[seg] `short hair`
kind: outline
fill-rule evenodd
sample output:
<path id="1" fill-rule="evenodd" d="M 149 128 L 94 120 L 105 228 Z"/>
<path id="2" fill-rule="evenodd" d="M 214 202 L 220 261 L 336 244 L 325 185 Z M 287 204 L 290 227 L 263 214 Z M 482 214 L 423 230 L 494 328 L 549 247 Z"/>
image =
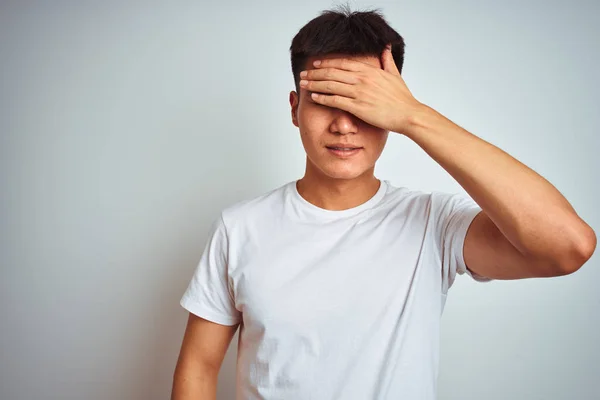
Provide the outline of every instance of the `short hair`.
<path id="1" fill-rule="evenodd" d="M 380 57 L 387 44 L 391 43 L 393 59 L 400 73 L 403 65 L 405 46 L 404 40 L 400 34 L 390 27 L 379 9 L 363 11 L 351 11 L 349 6 L 340 6 L 338 10 L 326 10 L 302 27 L 293 39 L 290 47 L 292 71 L 297 92 L 299 87 L 299 74 L 305 67 L 307 59 L 311 57 L 338 53 L 354 56 L 373 56 Z"/>

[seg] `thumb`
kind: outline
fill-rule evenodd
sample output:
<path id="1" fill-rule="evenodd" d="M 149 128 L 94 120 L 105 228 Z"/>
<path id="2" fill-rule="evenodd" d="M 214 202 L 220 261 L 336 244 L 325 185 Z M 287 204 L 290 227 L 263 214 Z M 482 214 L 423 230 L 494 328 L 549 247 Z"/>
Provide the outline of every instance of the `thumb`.
<path id="1" fill-rule="evenodd" d="M 386 71 L 398 76 L 400 75 L 399 70 L 398 70 L 392 55 L 391 44 L 388 44 L 384 50 L 382 56 L 382 61 L 383 69 Z"/>

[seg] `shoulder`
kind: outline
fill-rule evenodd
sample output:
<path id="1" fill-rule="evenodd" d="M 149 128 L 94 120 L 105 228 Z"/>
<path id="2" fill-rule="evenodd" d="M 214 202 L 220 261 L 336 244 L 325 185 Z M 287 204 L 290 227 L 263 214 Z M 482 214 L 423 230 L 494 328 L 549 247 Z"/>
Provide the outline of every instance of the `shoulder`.
<path id="1" fill-rule="evenodd" d="M 454 192 L 437 190 L 427 191 L 395 186 L 388 182 L 388 188 L 385 200 L 385 208 L 393 208 L 396 212 L 415 214 L 413 213 L 423 214 L 427 216 L 434 217 L 441 215 L 452 214 L 464 210 L 478 207 L 477 205 L 468 194 L 461 192 Z"/>
<path id="2" fill-rule="evenodd" d="M 386 181 L 388 186 L 387 192 L 383 202 L 383 205 L 389 208 L 393 208 L 399 210 L 409 209 L 415 211 L 418 209 L 428 208 L 431 202 L 432 193 L 421 190 L 400 186 L 396 186 L 388 181 Z"/>
<path id="3" fill-rule="evenodd" d="M 289 182 L 256 196 L 240 200 L 224 208 L 221 212 L 221 216 L 227 228 L 237 225 L 251 223 L 264 218 L 270 215 L 284 204 L 288 188 L 291 182 Z"/>
<path id="4" fill-rule="evenodd" d="M 433 210 L 442 213 L 451 213 L 473 208 L 478 208 L 478 206 L 472 198 L 465 192 L 451 192 L 433 191 L 431 194 L 431 205 Z"/>

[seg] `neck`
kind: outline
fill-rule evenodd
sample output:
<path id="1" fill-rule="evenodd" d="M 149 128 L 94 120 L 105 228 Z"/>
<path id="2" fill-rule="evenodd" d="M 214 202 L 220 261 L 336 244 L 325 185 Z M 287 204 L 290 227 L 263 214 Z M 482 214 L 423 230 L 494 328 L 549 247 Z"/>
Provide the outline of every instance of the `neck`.
<path id="1" fill-rule="evenodd" d="M 299 193 L 304 199 L 318 207 L 328 210 L 337 211 L 353 208 L 358 206 L 364 203 L 370 199 L 376 194 L 380 187 L 381 182 L 373 174 L 373 170 L 358 177 L 350 179 L 345 179 L 333 178 L 326 176 L 306 173 L 304 177 L 297 181 L 297 189 Z"/>

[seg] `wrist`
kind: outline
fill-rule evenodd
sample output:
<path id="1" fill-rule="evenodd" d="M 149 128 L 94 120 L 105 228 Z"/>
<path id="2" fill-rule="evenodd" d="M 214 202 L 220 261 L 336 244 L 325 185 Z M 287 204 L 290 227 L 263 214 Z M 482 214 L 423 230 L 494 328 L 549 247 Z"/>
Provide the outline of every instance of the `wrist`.
<path id="1" fill-rule="evenodd" d="M 406 120 L 406 123 L 401 133 L 405 135 L 410 138 L 413 135 L 415 135 L 431 126 L 435 117 L 437 113 L 434 109 L 422 103 L 418 103 L 414 110 L 409 115 Z"/>

